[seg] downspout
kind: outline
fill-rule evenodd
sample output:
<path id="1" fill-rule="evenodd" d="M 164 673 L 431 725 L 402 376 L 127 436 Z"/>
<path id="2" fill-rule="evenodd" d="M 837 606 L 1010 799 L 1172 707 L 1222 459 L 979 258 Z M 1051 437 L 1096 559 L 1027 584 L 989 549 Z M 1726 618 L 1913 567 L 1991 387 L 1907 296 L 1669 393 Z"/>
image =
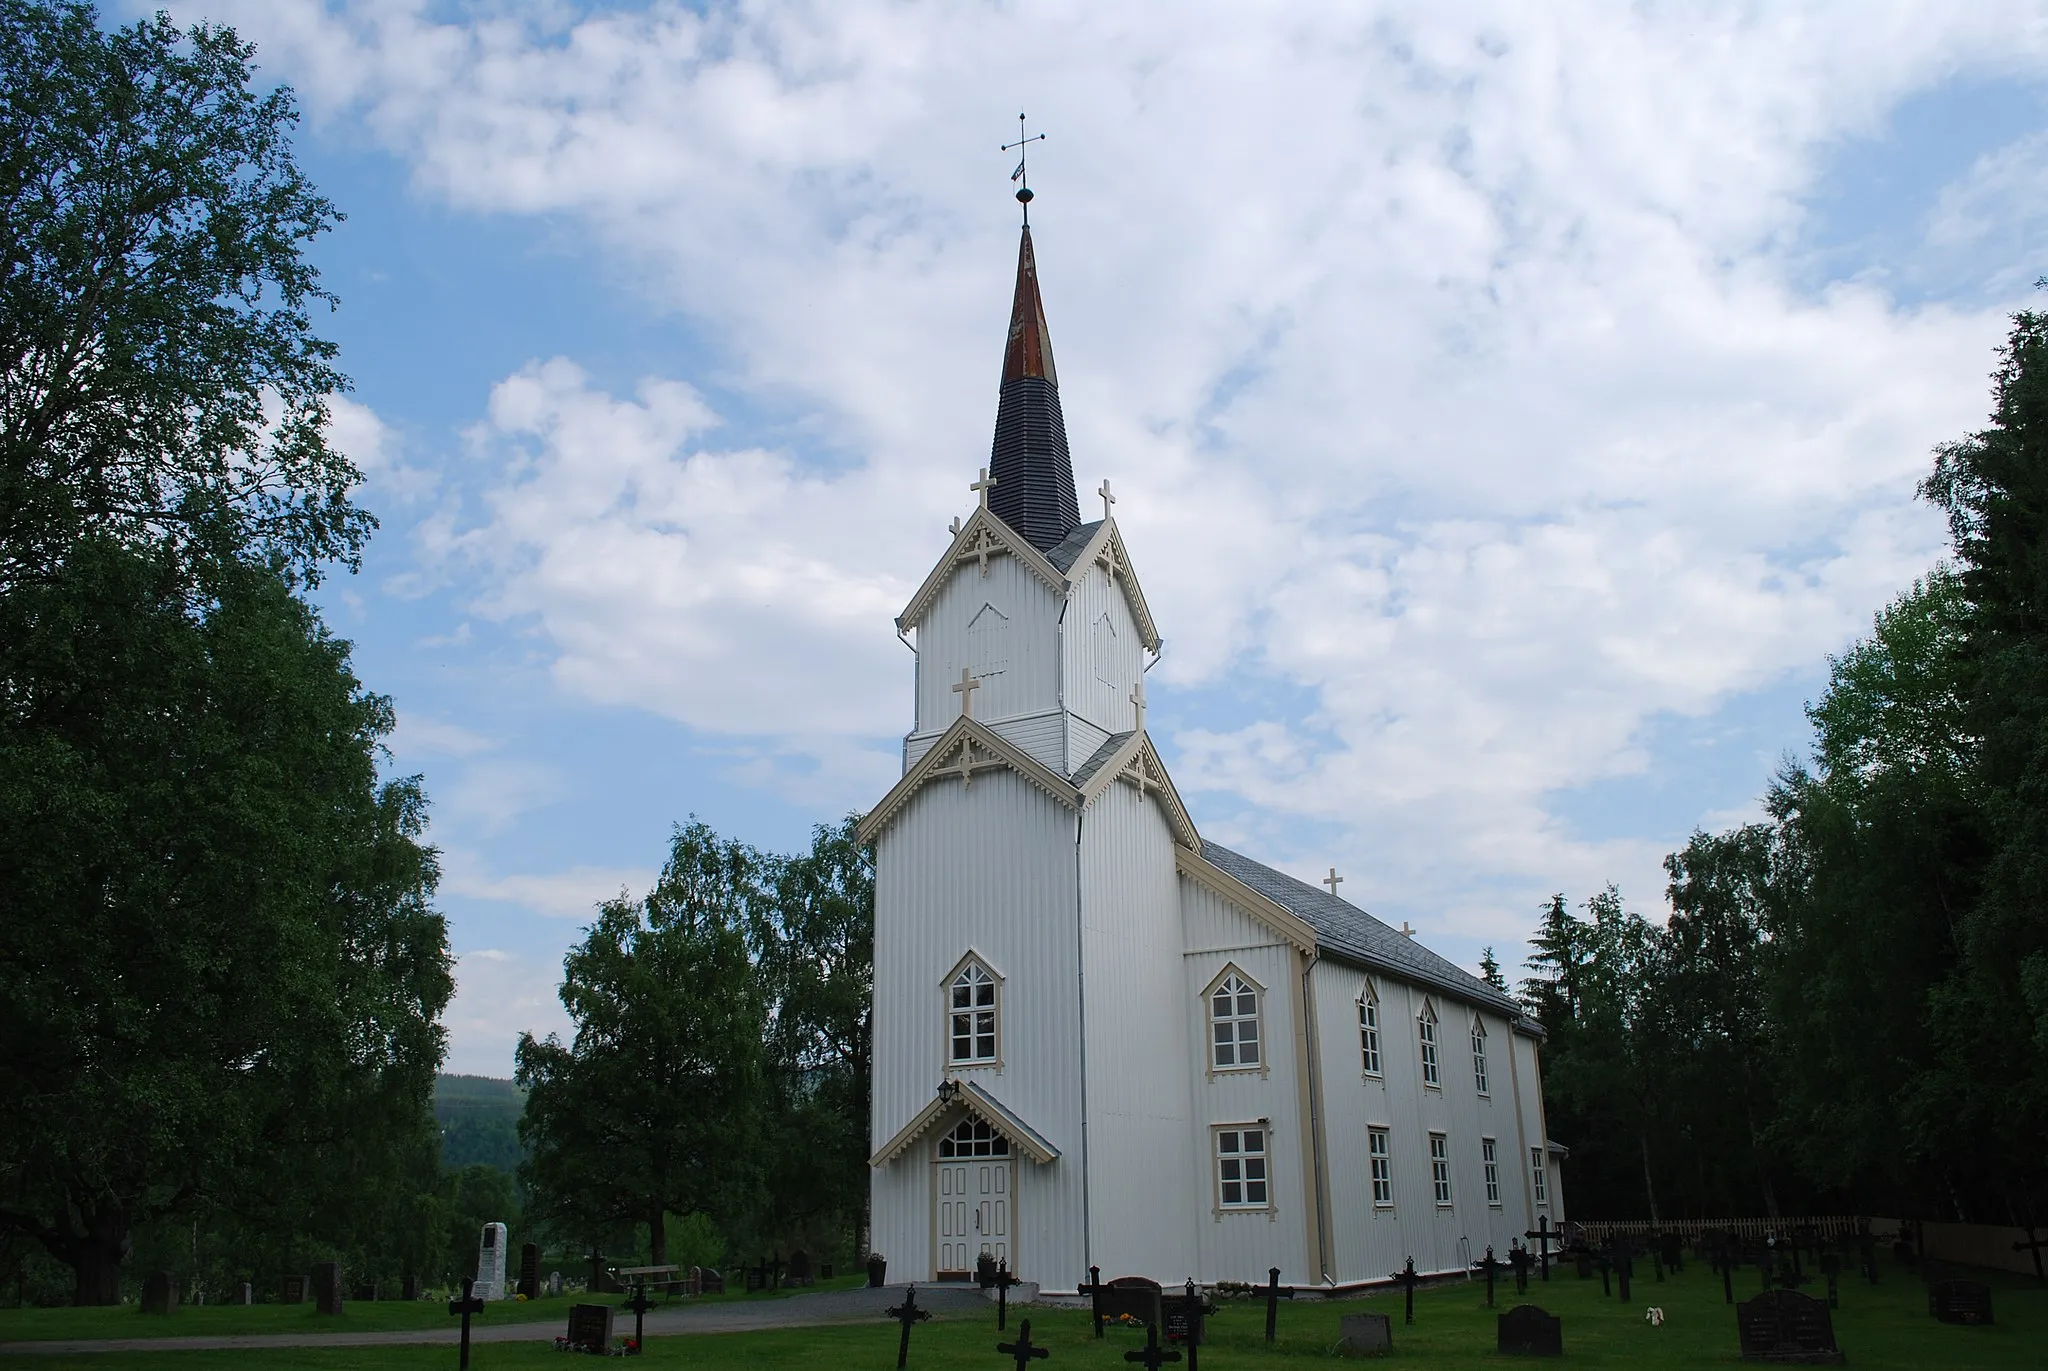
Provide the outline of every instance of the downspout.
<path id="1" fill-rule="evenodd" d="M 1092 1264 L 1092 1218 L 1090 1198 L 1089 1129 L 1087 1077 L 1087 1043 L 1085 996 L 1085 946 L 1081 879 L 1082 871 L 1082 812 L 1077 808 L 1075 815 L 1075 831 L 1077 998 L 1080 1038 L 1081 1154 L 1083 1221 L 1083 1275 Z"/>

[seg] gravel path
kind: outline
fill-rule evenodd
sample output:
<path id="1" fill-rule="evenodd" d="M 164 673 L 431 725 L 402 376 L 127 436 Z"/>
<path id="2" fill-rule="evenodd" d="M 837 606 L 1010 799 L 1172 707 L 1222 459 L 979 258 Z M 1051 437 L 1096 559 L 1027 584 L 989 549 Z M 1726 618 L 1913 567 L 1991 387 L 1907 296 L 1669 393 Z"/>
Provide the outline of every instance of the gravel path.
<path id="1" fill-rule="evenodd" d="M 882 1321 L 887 1308 L 900 1302 L 905 1286 L 803 1293 L 780 1299 L 673 1306 L 650 1312 L 646 1318 L 647 1335 L 726 1332 Z M 459 1341 L 459 1328 L 452 1319 L 447 1327 L 392 1331 L 33 1341 L 0 1343 L 0 1356 L 105 1352 L 231 1350 L 289 1347 L 336 1347 L 453 1343 Z M 957 1286 L 919 1286 L 919 1304 L 941 1317 L 987 1310 L 987 1301 L 976 1288 Z M 547 1322 L 473 1324 L 472 1342 L 550 1341 L 567 1327 L 561 1319 Z M 623 1312 L 614 1323 L 615 1333 L 631 1334 L 632 1315 Z"/>

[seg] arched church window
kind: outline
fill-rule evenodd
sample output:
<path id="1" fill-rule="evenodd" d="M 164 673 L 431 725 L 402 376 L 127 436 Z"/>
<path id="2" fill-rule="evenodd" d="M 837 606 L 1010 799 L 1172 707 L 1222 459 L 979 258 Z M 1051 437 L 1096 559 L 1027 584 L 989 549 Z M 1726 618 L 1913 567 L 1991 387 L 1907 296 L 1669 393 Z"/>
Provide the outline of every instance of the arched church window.
<path id="1" fill-rule="evenodd" d="M 963 1159 L 1009 1156 L 1010 1148 L 1007 1138 L 997 1132 L 984 1120 L 971 1118 L 963 1120 L 939 1141 L 939 1158 L 944 1159 Z"/>
<path id="2" fill-rule="evenodd" d="M 949 1062 L 955 1066 L 992 1063 L 998 1060 L 998 983 L 992 974 L 977 960 L 970 958 L 959 969 L 949 984 Z"/>
<path id="3" fill-rule="evenodd" d="M 1489 1094 L 1489 1085 L 1486 1054 L 1487 1036 L 1482 1022 L 1475 1019 L 1471 1031 L 1472 1062 L 1477 1094 L 1484 1096 Z"/>
<path id="4" fill-rule="evenodd" d="M 1428 1087 L 1441 1088 L 1437 1030 L 1438 1020 L 1433 1008 L 1426 1001 L 1422 1013 L 1417 1020 L 1423 1078 L 1423 1083 Z"/>
<path id="5" fill-rule="evenodd" d="M 1366 1075 L 1377 1076 L 1382 1074 L 1380 1047 L 1380 1006 L 1373 988 L 1368 984 L 1358 1003 L 1358 1012 L 1363 1070 Z"/>
<path id="6" fill-rule="evenodd" d="M 1210 991 L 1210 1014 L 1212 1029 L 1212 1064 L 1215 1069 L 1257 1068 L 1261 1065 L 1261 1041 L 1258 988 L 1233 971 Z"/>

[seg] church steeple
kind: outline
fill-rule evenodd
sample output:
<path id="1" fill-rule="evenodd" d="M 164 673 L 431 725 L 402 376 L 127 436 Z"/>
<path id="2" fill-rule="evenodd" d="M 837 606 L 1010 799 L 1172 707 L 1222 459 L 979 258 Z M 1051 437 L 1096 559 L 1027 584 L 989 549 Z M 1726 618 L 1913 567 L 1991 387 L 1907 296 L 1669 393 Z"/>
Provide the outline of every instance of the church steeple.
<path id="1" fill-rule="evenodd" d="M 995 485 L 989 493 L 989 511 L 1040 550 L 1050 551 L 1080 525 L 1076 488 L 1058 393 L 1055 367 L 1038 284 L 1029 223 L 1022 230 L 1012 315 L 1005 354 L 990 469 Z"/>

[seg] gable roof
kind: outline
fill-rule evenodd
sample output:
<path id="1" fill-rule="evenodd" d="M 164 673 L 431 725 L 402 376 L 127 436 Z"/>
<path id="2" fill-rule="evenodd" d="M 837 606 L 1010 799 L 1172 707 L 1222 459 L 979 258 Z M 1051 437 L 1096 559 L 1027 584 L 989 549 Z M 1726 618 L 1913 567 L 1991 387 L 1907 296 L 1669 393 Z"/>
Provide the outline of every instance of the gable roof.
<path id="1" fill-rule="evenodd" d="M 1306 922 L 1315 932 L 1318 948 L 1329 955 L 1438 990 L 1465 1003 L 1492 1011 L 1523 1027 L 1524 1011 L 1516 1000 L 1330 892 L 1287 875 L 1212 842 L 1203 841 L 1201 853 L 1208 862 Z"/>
<path id="2" fill-rule="evenodd" d="M 1075 788 L 1064 778 L 976 720 L 964 714 L 953 723 L 856 827 L 856 840 L 865 844 L 875 837 L 925 783 L 941 776 L 957 776 L 970 787 L 975 773 L 998 768 L 1010 769 L 1054 800 L 1070 808 L 1078 808 L 1081 799 Z"/>
<path id="3" fill-rule="evenodd" d="M 880 1167 L 896 1159 L 935 1125 L 963 1114 L 980 1119 L 1011 1142 L 1024 1156 L 1041 1165 L 1059 1158 L 1059 1149 L 976 1081 L 950 1080 L 942 1082 L 933 1098 L 869 1158 L 870 1167 Z"/>
<path id="4" fill-rule="evenodd" d="M 1073 781 L 1083 803 L 1091 802 L 1118 780 L 1126 781 L 1138 788 L 1141 794 L 1155 791 L 1177 844 L 1190 850 L 1200 850 L 1201 839 L 1148 735 L 1133 731 L 1111 736 L 1076 773 Z"/>
<path id="5" fill-rule="evenodd" d="M 978 507 L 956 533 L 952 542 L 896 620 L 899 632 L 906 631 L 920 619 L 959 565 L 978 561 L 985 567 L 988 557 L 1010 554 L 1057 595 L 1066 591 L 1065 568 L 1054 566 L 1041 552 L 984 507 Z"/>

